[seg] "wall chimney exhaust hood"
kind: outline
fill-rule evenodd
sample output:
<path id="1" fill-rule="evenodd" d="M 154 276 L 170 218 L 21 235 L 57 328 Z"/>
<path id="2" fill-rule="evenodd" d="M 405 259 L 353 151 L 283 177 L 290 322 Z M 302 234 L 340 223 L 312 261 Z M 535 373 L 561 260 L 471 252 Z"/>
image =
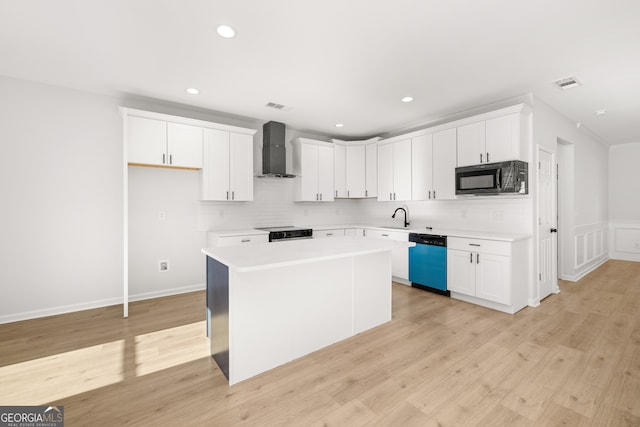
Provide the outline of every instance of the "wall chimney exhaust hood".
<path id="1" fill-rule="evenodd" d="M 287 174 L 286 171 L 285 124 L 273 121 L 269 121 L 263 125 L 263 149 L 262 153 L 263 165 L 261 178 L 262 177 L 294 178 L 296 175 Z"/>

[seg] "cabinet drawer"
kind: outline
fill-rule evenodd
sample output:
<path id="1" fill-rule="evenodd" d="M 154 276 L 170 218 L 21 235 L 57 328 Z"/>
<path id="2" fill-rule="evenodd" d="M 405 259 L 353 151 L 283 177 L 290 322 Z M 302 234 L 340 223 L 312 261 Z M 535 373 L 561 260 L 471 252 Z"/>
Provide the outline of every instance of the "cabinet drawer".
<path id="1" fill-rule="evenodd" d="M 448 237 L 447 243 L 447 247 L 451 249 L 499 255 L 507 256 L 511 256 L 511 243 L 509 242 L 489 240 L 465 238 L 453 237 Z"/>
<path id="2" fill-rule="evenodd" d="M 323 230 L 313 230 L 313 238 L 323 238 L 328 237 L 345 236 L 345 230 L 343 229 L 327 229 Z"/>
<path id="3" fill-rule="evenodd" d="M 249 244 L 268 243 L 269 241 L 268 234 L 257 234 L 255 235 L 222 236 L 214 236 L 210 238 L 209 244 L 213 246 L 219 246 L 217 247 L 228 246 L 234 246 L 238 245 Z"/>
<path id="4" fill-rule="evenodd" d="M 372 229 L 366 229 L 365 236 L 367 237 L 374 238 L 389 239 L 397 241 L 408 241 L 408 233 L 395 231 L 391 231 Z"/>

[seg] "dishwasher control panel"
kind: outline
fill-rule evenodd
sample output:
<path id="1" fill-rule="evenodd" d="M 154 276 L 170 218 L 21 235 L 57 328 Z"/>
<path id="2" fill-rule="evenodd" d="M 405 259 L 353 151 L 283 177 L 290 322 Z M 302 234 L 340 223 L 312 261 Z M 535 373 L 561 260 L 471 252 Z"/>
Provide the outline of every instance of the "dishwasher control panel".
<path id="1" fill-rule="evenodd" d="M 409 233 L 409 242 L 411 242 L 433 246 L 437 246 L 446 247 L 447 245 L 447 237 L 440 235 L 425 234 L 419 233 Z"/>

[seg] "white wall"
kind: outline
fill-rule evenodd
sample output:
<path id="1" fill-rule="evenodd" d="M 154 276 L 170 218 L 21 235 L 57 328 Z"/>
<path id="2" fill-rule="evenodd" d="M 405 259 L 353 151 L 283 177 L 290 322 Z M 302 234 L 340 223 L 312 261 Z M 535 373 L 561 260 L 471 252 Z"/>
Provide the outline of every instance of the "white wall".
<path id="1" fill-rule="evenodd" d="M 0 180 L 2 191 L 2 207 L 0 213 L 0 282 L 2 293 L 0 300 L 0 323 L 50 314 L 118 303 L 122 298 L 122 167 L 121 120 L 115 99 L 66 89 L 0 77 L 0 142 L 3 162 L 0 171 Z"/>
<path id="2" fill-rule="evenodd" d="M 370 199 L 361 201 L 362 217 L 368 223 L 374 225 L 389 225 L 402 226 L 403 215 L 397 215 L 395 219 L 390 218 L 396 208 L 405 205 L 409 208 L 409 217 L 412 227 L 438 227 L 471 230 L 520 233 L 525 234 L 531 233 L 531 203 L 530 198 L 512 198 L 497 196 L 495 197 L 475 197 L 453 200 L 396 202 L 380 202 Z"/>
<path id="3" fill-rule="evenodd" d="M 573 217 L 565 219 L 571 230 L 559 230 L 563 244 L 565 256 L 561 257 L 562 264 L 558 269 L 564 279 L 576 280 L 595 268 L 608 258 L 607 250 L 608 218 L 608 179 L 609 173 L 607 145 L 547 105 L 541 100 L 535 97 L 534 106 L 533 134 L 534 150 L 537 145 L 546 147 L 557 153 L 558 139 L 573 145 L 573 185 L 569 192 L 573 194 Z M 537 248 L 534 254 L 537 266 Z M 537 233 L 536 226 L 533 231 Z M 534 207 L 536 202 L 534 195 Z"/>
<path id="4" fill-rule="evenodd" d="M 634 143 L 612 146 L 610 150 L 609 165 L 610 169 L 609 182 L 610 198 L 609 202 L 610 226 L 610 257 L 617 259 L 640 261 L 640 193 L 636 189 L 640 180 L 640 169 L 637 164 L 640 159 L 640 143 Z"/>

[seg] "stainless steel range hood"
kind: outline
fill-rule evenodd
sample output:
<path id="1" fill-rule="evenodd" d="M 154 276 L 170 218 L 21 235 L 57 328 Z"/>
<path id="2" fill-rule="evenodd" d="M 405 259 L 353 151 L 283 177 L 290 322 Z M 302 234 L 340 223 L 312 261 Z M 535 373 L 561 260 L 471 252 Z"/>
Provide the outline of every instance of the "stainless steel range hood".
<path id="1" fill-rule="evenodd" d="M 260 177 L 294 178 L 296 175 L 286 174 L 286 158 L 285 137 L 286 125 L 279 122 L 271 121 L 263 124 L 263 167 L 262 169 L 263 173 Z"/>

